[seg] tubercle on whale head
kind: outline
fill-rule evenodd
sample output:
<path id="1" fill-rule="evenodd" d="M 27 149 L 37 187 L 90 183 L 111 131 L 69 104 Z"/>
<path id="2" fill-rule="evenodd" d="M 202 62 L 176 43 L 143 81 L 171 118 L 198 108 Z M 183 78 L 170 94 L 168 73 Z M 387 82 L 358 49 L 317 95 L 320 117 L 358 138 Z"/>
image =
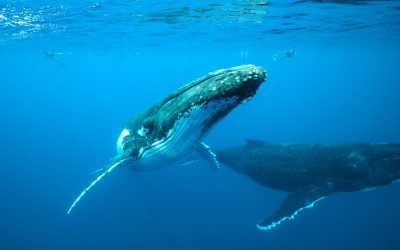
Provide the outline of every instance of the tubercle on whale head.
<path id="1" fill-rule="evenodd" d="M 254 96 L 260 85 L 264 82 L 267 75 L 266 71 L 263 67 L 259 66 L 251 65 L 243 65 L 224 70 L 220 70 L 209 74 L 213 75 L 213 81 L 208 82 L 208 91 L 215 92 L 210 96 L 213 98 L 225 98 L 238 97 L 237 102 L 241 103 L 250 98 Z"/>

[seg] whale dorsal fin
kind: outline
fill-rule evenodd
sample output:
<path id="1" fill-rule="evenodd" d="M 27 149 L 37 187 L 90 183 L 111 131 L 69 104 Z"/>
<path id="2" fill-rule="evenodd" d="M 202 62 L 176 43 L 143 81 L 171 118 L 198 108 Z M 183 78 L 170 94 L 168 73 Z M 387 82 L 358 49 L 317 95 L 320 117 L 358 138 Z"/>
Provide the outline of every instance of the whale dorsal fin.
<path id="1" fill-rule="evenodd" d="M 333 184 L 328 181 L 322 181 L 315 184 L 307 185 L 290 192 L 277 209 L 269 216 L 257 225 L 258 228 L 264 230 L 268 230 L 276 226 L 286 219 L 294 219 L 298 212 L 306 208 L 311 208 L 318 201 L 329 195 L 333 192 Z"/>

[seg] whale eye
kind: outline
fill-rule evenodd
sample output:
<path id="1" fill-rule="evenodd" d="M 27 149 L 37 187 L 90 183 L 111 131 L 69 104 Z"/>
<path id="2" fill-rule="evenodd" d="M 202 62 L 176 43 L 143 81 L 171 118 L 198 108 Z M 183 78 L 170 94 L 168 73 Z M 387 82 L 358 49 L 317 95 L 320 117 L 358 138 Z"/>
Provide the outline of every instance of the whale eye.
<path id="1" fill-rule="evenodd" d="M 147 135 L 152 131 L 153 127 L 153 123 L 150 121 L 145 121 L 143 125 L 137 132 L 140 136 L 145 136 Z"/>
<path id="2" fill-rule="evenodd" d="M 148 129 L 149 129 L 153 126 L 152 125 L 150 121 L 146 121 L 143 125 L 143 128 Z"/>

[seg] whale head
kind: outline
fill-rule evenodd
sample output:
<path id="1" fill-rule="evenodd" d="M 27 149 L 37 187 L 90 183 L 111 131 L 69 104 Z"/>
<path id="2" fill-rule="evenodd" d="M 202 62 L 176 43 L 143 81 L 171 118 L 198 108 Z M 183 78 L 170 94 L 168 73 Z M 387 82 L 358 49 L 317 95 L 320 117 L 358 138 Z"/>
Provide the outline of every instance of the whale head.
<path id="1" fill-rule="evenodd" d="M 117 148 L 120 158 L 131 158 L 139 160 L 148 160 L 156 156 L 165 163 L 185 153 L 185 151 L 198 143 L 210 129 L 214 125 L 237 106 L 253 97 L 259 87 L 265 80 L 266 72 L 262 67 L 251 65 L 244 65 L 236 67 L 214 71 L 205 76 L 183 85 L 166 97 L 143 112 L 136 115 L 129 120 L 119 136 L 117 143 Z"/>

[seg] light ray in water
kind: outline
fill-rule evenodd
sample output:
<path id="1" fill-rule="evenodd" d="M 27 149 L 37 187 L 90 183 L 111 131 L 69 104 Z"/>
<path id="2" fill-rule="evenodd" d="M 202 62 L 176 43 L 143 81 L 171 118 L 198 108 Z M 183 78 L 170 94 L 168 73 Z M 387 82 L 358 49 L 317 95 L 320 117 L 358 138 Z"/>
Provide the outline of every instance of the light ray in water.
<path id="1" fill-rule="evenodd" d="M 67 214 L 70 214 L 72 210 L 86 193 L 98 182 L 105 176 L 122 163 L 128 159 L 124 159 L 117 162 L 110 167 L 108 168 L 91 183 L 87 188 L 83 190 L 80 194 L 75 200 L 69 209 L 68 208 Z"/>

